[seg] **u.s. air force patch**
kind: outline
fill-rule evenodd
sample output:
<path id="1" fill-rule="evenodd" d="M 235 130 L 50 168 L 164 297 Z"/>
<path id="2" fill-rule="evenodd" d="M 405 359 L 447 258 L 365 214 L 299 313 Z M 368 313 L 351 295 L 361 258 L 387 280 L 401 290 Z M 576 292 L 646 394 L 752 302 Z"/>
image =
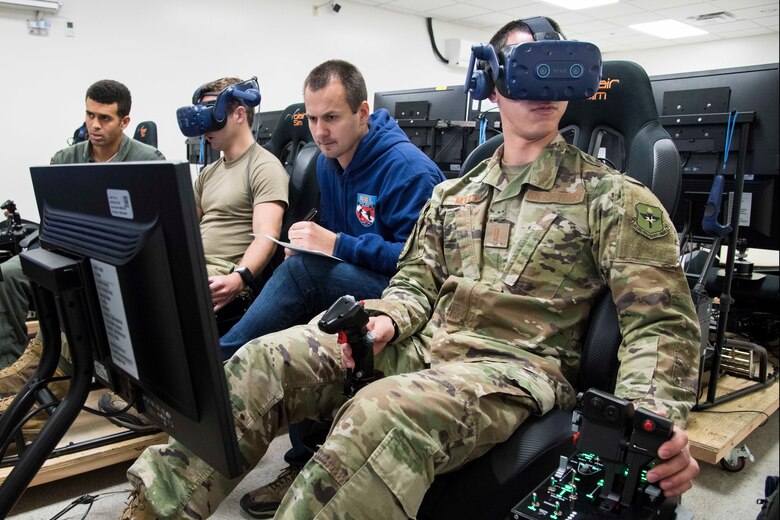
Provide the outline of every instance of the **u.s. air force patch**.
<path id="1" fill-rule="evenodd" d="M 650 206 L 643 203 L 638 203 L 635 205 L 637 216 L 631 218 L 631 222 L 632 228 L 640 234 L 649 239 L 655 239 L 665 236 L 668 232 L 668 228 L 663 219 L 662 209 L 654 206 Z"/>

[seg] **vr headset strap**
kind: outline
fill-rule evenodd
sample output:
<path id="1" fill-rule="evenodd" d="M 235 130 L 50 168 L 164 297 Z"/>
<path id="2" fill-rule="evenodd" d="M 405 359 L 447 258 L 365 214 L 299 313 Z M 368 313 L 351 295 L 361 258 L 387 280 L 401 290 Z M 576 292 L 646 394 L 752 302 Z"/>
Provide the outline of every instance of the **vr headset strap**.
<path id="1" fill-rule="evenodd" d="M 520 20 L 530 28 L 535 41 L 552 40 L 560 40 L 562 39 L 559 33 L 555 31 L 555 30 L 546 18 L 541 16 L 540 16 Z"/>

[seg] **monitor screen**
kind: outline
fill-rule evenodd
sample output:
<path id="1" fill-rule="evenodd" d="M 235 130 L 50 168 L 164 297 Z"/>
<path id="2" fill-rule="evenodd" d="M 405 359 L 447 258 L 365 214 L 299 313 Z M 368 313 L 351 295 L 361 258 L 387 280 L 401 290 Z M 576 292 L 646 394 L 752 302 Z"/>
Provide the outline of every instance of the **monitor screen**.
<path id="1" fill-rule="evenodd" d="M 467 95 L 462 85 L 379 92 L 375 93 L 373 111 L 385 107 L 396 120 L 435 120 L 439 119 L 457 121 L 465 120 L 467 113 Z"/>
<path id="2" fill-rule="evenodd" d="M 79 261 L 83 267 L 88 319 L 92 324 L 95 377 L 124 397 L 156 424 L 224 475 L 236 476 L 240 469 L 238 448 L 218 341 L 188 164 L 183 162 L 131 162 L 31 167 L 32 180 L 41 218 L 40 236 L 42 248 Z"/>
<path id="3" fill-rule="evenodd" d="M 269 141 L 284 111 L 282 110 L 277 110 L 273 111 L 265 111 L 256 113 L 255 115 L 253 132 L 257 143 L 263 145 Z"/>
<path id="4" fill-rule="evenodd" d="M 378 92 L 374 97 L 374 110 L 385 108 L 396 119 L 411 141 L 436 163 L 447 177 L 457 177 L 460 172 L 460 165 L 471 150 L 467 148 L 468 136 L 476 133 L 473 123 L 469 128 L 463 124 L 467 119 L 468 111 L 467 103 L 468 97 L 462 85 Z"/>
<path id="5" fill-rule="evenodd" d="M 680 153 L 683 177 L 681 200 L 674 220 L 679 230 L 687 219 L 694 235 L 703 235 L 701 221 L 714 175 L 722 173 L 726 136 L 726 124 L 675 125 L 675 117 L 679 115 L 726 113 L 732 110 L 755 113 L 755 119 L 750 125 L 747 140 L 747 153 L 744 159 L 745 171 L 744 193 L 741 202 L 739 238 L 744 239 L 747 247 L 777 250 L 780 246 L 780 136 L 778 121 L 780 116 L 777 106 L 778 78 L 778 63 L 744 67 L 650 77 L 657 108 L 666 129 L 672 137 Z M 742 137 L 740 124 L 736 124 L 726 164 L 724 194 L 719 222 L 726 225 L 736 187 L 735 174 L 740 158 L 738 153 Z"/>

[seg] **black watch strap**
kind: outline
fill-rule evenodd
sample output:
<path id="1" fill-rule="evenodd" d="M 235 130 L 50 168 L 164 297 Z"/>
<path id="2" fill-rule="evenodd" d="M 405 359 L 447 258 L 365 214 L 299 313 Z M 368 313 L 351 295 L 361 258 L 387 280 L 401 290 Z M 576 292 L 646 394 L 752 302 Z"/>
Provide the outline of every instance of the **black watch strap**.
<path id="1" fill-rule="evenodd" d="M 248 287 L 253 283 L 254 277 L 250 269 L 246 266 L 242 266 L 234 269 L 234 272 L 240 273 L 239 274 L 246 287 Z"/>

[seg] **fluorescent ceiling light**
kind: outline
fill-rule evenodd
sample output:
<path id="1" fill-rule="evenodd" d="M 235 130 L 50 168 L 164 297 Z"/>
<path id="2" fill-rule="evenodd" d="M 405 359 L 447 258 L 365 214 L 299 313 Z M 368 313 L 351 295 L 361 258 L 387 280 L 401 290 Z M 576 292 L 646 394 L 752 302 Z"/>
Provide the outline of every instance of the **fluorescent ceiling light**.
<path id="1" fill-rule="evenodd" d="M 666 39 L 671 39 L 688 37 L 708 34 L 707 32 L 699 28 L 671 19 L 633 25 L 629 25 L 629 28 L 655 36 Z"/>
<path id="2" fill-rule="evenodd" d="M 543 0 L 543 2 L 571 10 L 577 10 L 601 6 L 614 3 L 618 3 L 619 0 Z"/>
<path id="3" fill-rule="evenodd" d="M 0 0 L 0 8 L 4 7 L 22 9 L 29 9 L 39 11 L 44 11 L 54 13 L 58 12 L 61 6 L 60 2 L 49 0 Z"/>

